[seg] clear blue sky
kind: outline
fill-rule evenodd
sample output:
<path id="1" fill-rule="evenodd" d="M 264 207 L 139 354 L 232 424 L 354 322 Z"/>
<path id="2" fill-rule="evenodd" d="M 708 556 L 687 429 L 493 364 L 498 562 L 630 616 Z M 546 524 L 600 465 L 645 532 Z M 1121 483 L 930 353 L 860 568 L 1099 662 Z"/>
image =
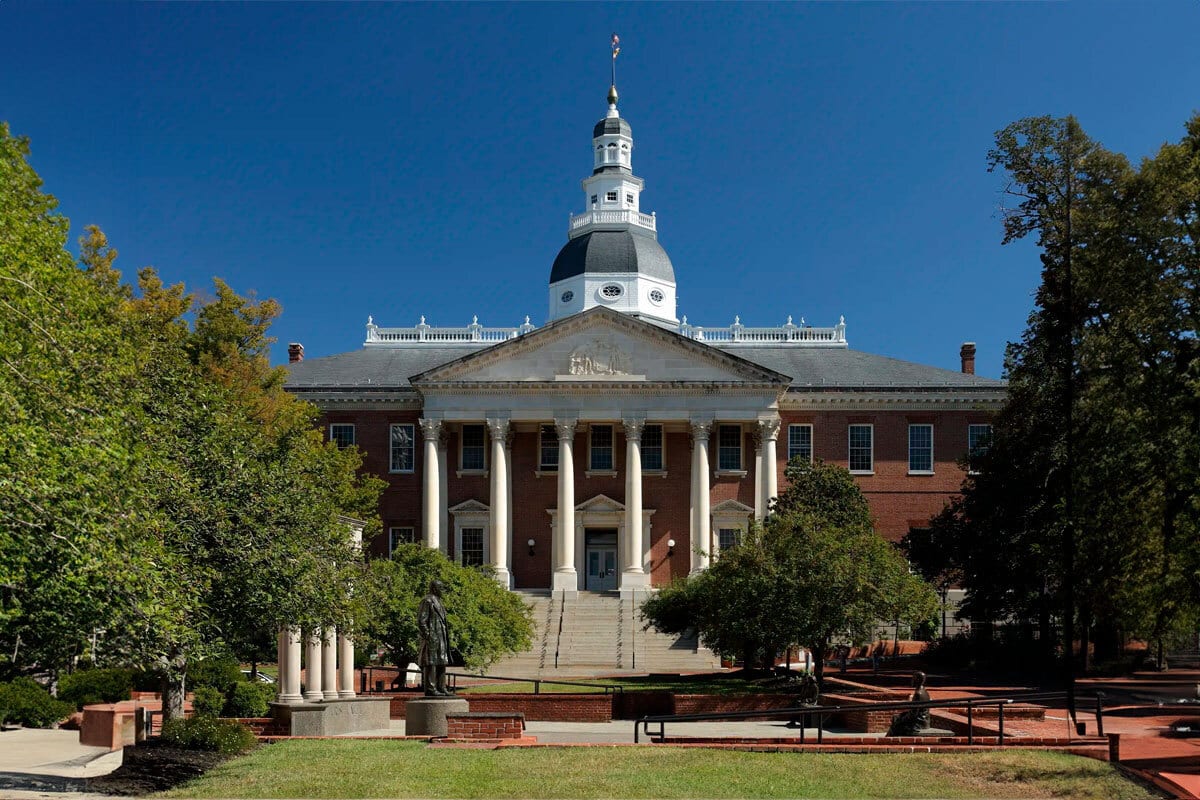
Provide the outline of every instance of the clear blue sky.
<path id="1" fill-rule="evenodd" d="M 1095 3 L 552 4 L 60 4 L 0 1 L 0 119 L 32 140 L 33 162 L 78 232 L 91 222 L 106 230 L 127 273 L 150 263 L 168 280 L 205 288 L 213 275 L 283 303 L 274 360 L 286 359 L 286 341 L 302 341 L 309 357 L 357 348 L 369 313 L 381 325 L 439 324 L 544 322 L 551 262 L 566 238 L 567 214 L 583 210 L 579 181 L 590 172 L 590 128 L 605 110 L 611 31 L 623 37 L 618 69 L 622 113 L 634 126 L 634 171 L 647 181 L 641 208 L 658 212 L 660 238 L 676 266 L 681 311 L 697 324 L 780 324 L 788 314 L 825 326 L 846 315 L 851 347 L 955 369 L 960 341 L 978 341 L 980 373 L 999 376 L 1003 346 L 1022 332 L 1040 269 L 1032 245 L 1000 246 L 999 179 L 984 169 L 994 131 L 1025 115 L 1074 113 L 1093 137 L 1137 160 L 1182 135 L 1184 121 L 1200 106 L 1200 2 Z"/>

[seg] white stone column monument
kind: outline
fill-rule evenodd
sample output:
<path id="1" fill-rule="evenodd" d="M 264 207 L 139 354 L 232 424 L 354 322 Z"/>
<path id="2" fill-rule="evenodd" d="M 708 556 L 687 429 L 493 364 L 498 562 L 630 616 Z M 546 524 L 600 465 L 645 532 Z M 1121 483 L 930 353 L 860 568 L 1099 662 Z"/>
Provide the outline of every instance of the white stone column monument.
<path id="1" fill-rule="evenodd" d="M 312 629 L 308 636 L 305 657 L 306 663 L 305 688 L 303 694 L 304 702 L 317 702 L 323 700 L 322 661 L 322 642 L 319 629 Z"/>
<path id="2" fill-rule="evenodd" d="M 337 698 L 342 699 L 348 699 L 356 697 L 356 692 L 354 682 L 354 664 L 355 654 L 353 641 L 349 637 L 339 634 L 337 642 L 338 648 L 338 657 L 339 665 L 337 687 Z"/>
<path id="3" fill-rule="evenodd" d="M 326 700 L 338 699 L 337 683 L 337 661 L 336 638 L 335 629 L 326 627 L 321 630 L 322 654 L 321 682 L 322 698 Z"/>
<path id="4" fill-rule="evenodd" d="M 694 504 L 692 515 L 691 545 L 693 550 L 693 573 L 706 570 L 709 565 L 712 547 L 711 536 L 709 441 L 713 427 L 712 420 L 692 420 L 691 424 L 693 440 L 692 489 Z"/>
<path id="5" fill-rule="evenodd" d="M 558 488 L 557 507 L 557 527 L 555 531 L 555 549 L 557 560 L 552 580 L 552 591 L 574 594 L 578 591 L 578 576 L 575 564 L 575 504 L 573 448 L 577 419 L 555 419 L 555 425 L 559 440 Z"/>
<path id="6" fill-rule="evenodd" d="M 511 577 L 508 566 L 509 561 L 508 552 L 510 541 L 508 525 L 509 516 L 508 505 L 509 494 L 508 461 L 505 444 L 509 430 L 509 420 L 492 418 L 487 420 L 491 443 L 490 501 L 491 559 L 497 581 L 506 588 L 511 588 Z"/>
<path id="7" fill-rule="evenodd" d="M 649 579 L 644 567 L 642 479 L 641 440 L 645 425 L 645 419 L 624 419 L 623 424 L 626 437 L 625 556 L 626 560 L 621 578 L 621 589 L 634 591 L 648 587 Z"/>
<path id="8" fill-rule="evenodd" d="M 295 626 L 286 626 L 283 632 L 283 654 L 279 668 L 279 678 L 280 688 L 278 700 L 282 703 L 300 703 L 303 699 L 300 689 L 301 655 L 302 650 L 300 629 Z"/>
<path id="9" fill-rule="evenodd" d="M 419 422 L 424 442 L 423 487 L 422 501 L 423 505 L 423 538 L 426 546 L 435 549 L 440 549 L 441 506 L 438 440 L 442 423 L 438 420 L 421 418 Z"/>

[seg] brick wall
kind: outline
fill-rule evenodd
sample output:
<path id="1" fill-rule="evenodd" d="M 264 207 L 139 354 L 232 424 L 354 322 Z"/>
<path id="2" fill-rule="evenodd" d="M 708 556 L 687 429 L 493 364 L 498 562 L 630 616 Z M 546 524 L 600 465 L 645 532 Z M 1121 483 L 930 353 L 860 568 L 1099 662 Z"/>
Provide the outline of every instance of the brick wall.
<path id="1" fill-rule="evenodd" d="M 589 722 L 606 722 L 613 719 L 613 701 L 611 696 L 602 694 L 512 694 L 490 693 L 486 694 L 459 694 L 460 699 L 467 699 L 470 713 L 486 713 L 505 712 L 520 713 L 524 719 L 532 721 Z M 422 696 L 416 693 L 392 694 L 390 711 L 391 719 L 405 719 L 405 703 Z"/>
<path id="2" fill-rule="evenodd" d="M 524 731 L 524 716 L 519 713 L 472 713 L 463 714 L 448 714 L 446 718 L 447 722 L 447 737 L 453 739 L 480 739 L 484 740 L 501 739 L 521 739 Z"/>

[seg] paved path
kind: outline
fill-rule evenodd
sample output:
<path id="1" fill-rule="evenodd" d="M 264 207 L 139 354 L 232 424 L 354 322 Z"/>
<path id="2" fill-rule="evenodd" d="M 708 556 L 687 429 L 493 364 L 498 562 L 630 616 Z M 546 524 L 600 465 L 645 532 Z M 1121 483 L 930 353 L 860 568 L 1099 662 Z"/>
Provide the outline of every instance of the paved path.
<path id="1" fill-rule="evenodd" d="M 109 773 L 121 764 L 121 751 L 110 752 L 105 748 L 80 745 L 78 731 L 31 729 L 17 729 L 0 732 L 0 797 L 11 798 L 74 797 L 79 798 L 104 796 L 86 793 L 86 778 Z"/>

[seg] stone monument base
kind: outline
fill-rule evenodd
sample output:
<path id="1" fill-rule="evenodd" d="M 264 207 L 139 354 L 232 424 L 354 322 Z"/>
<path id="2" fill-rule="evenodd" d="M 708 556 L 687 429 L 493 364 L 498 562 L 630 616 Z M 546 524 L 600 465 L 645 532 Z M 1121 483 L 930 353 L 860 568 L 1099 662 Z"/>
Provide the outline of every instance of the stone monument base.
<path id="1" fill-rule="evenodd" d="M 419 699 L 408 701 L 405 705 L 405 735 L 422 735 L 444 737 L 448 735 L 447 714 L 464 714 L 470 712 L 467 700 L 455 697 L 424 697 Z"/>
<path id="2" fill-rule="evenodd" d="M 913 735 L 919 737 L 953 737 L 957 734 L 950 730 L 930 727 L 928 728 L 922 728 L 916 731 Z"/>
<path id="3" fill-rule="evenodd" d="M 356 733 L 366 731 L 387 731 L 390 727 L 390 703 L 389 699 L 358 698 L 334 699 L 317 703 L 271 703 L 271 715 L 277 724 L 293 736 L 329 736 Z"/>

